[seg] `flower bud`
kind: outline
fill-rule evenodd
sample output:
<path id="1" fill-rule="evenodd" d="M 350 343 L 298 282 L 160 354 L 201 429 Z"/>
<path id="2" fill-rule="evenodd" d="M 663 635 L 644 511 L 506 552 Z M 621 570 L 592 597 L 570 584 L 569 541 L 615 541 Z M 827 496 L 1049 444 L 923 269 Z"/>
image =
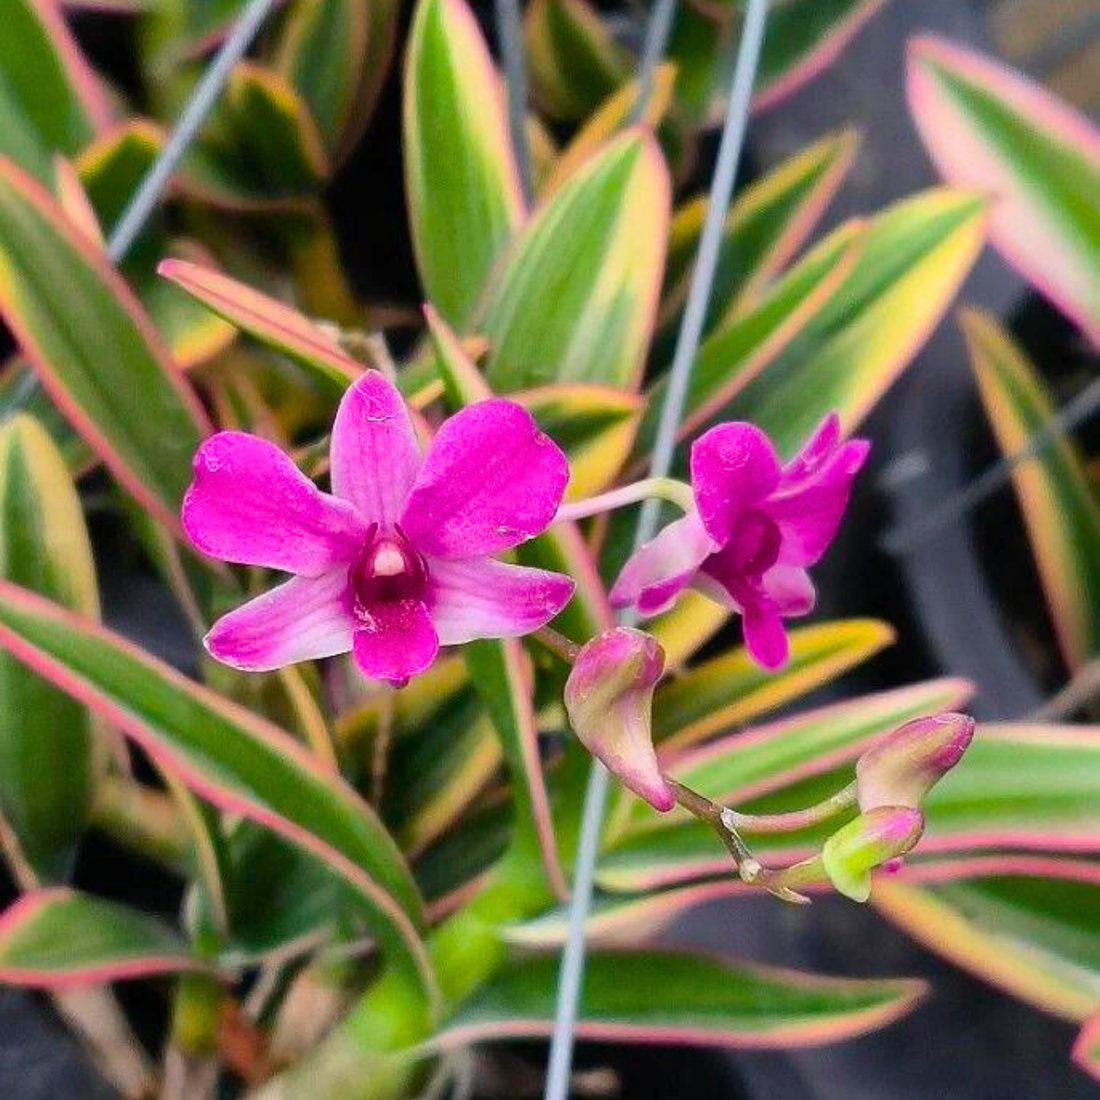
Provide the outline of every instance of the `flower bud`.
<path id="1" fill-rule="evenodd" d="M 924 820 L 919 808 L 890 806 L 876 808 L 859 816 L 841 828 L 826 841 L 821 852 L 821 865 L 837 891 L 856 901 L 865 902 L 870 895 L 871 883 L 870 870 L 900 858 L 915 846 L 923 832 Z"/>
<path id="2" fill-rule="evenodd" d="M 862 755 L 856 765 L 859 808 L 865 812 L 880 806 L 897 806 L 918 807 L 928 792 L 961 758 L 971 742 L 975 723 L 968 715 L 945 713 L 908 722 L 877 742 Z"/>
<path id="3" fill-rule="evenodd" d="M 651 736 L 651 712 L 653 692 L 664 670 L 664 651 L 654 637 L 635 629 L 618 627 L 604 631 L 581 649 L 565 687 L 564 699 L 571 723 L 579 739 L 621 782 L 660 811 L 668 811 L 675 803 L 674 795 L 660 772 Z"/>

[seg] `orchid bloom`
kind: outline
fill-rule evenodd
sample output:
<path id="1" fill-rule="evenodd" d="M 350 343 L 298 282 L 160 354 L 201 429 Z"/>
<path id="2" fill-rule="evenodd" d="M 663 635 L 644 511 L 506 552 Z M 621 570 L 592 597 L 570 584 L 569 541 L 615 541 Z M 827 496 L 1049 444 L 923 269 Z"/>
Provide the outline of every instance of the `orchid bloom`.
<path id="1" fill-rule="evenodd" d="M 866 459 L 870 444 L 860 439 L 841 443 L 839 421 L 835 414 L 824 419 L 795 458 L 782 466 L 770 441 L 760 429 L 743 421 L 720 424 L 703 435 L 692 445 L 690 467 L 695 508 L 665 528 L 627 561 L 611 592 L 615 607 L 636 606 L 641 615 L 652 616 L 668 608 L 688 585 L 742 614 L 745 643 L 752 657 L 767 669 L 781 666 L 789 653 L 783 618 L 807 614 L 813 607 L 816 594 L 806 569 L 820 559 L 834 537 L 847 503 L 851 482 Z"/>
<path id="2" fill-rule="evenodd" d="M 261 671 L 351 651 L 364 674 L 400 685 L 430 666 L 440 645 L 527 634 L 551 620 L 571 598 L 573 582 L 561 574 L 507 564 L 492 557 L 542 532 L 552 521 L 570 475 L 565 457 L 520 405 L 499 398 L 472 404 L 444 423 L 423 455 L 409 413 L 397 389 L 379 373 L 369 370 L 343 395 L 331 434 L 331 494 L 320 491 L 272 442 L 231 430 L 208 438 L 195 455 L 194 480 L 183 501 L 182 523 L 196 546 L 216 559 L 289 571 L 294 578 L 219 619 L 204 642 L 216 659 L 239 669 Z"/>

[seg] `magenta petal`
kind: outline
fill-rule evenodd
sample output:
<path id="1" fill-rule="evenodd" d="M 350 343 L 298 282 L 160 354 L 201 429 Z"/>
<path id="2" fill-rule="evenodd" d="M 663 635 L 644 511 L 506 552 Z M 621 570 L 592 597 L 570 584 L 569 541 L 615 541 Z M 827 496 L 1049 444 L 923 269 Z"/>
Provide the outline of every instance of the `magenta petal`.
<path id="1" fill-rule="evenodd" d="M 808 614 L 813 610 L 816 600 L 816 590 L 806 570 L 796 566 L 776 565 L 763 576 L 761 584 L 764 591 L 775 603 L 779 613 L 784 617 L 795 617 Z"/>
<path id="2" fill-rule="evenodd" d="M 432 664 L 439 647 L 439 641 L 426 605 L 419 600 L 400 600 L 373 605 L 366 611 L 358 610 L 353 647 L 354 656 L 361 670 L 369 677 L 401 685 L 413 676 L 424 671 Z"/>
<path id="3" fill-rule="evenodd" d="M 341 401 L 332 430 L 330 455 L 333 493 L 354 504 L 367 521 L 390 529 L 398 519 L 421 463 L 420 449 L 408 410 L 399 392 L 381 373 L 370 369 L 347 390 Z"/>
<path id="4" fill-rule="evenodd" d="M 353 621 L 345 598 L 347 586 L 346 569 L 339 568 L 318 578 L 296 577 L 225 615 L 216 622 L 205 639 L 206 648 L 217 660 L 236 668 L 249 671 L 267 671 L 298 662 L 348 652 L 352 646 Z"/>
<path id="5" fill-rule="evenodd" d="M 825 416 L 803 446 L 796 456 L 783 466 L 781 474 L 781 485 L 800 479 L 818 468 L 827 457 L 833 452 L 840 440 L 841 428 L 839 416 L 834 412 Z"/>
<path id="6" fill-rule="evenodd" d="M 435 558 L 428 562 L 432 592 L 431 615 L 441 645 L 453 645 L 479 638 L 500 638 L 521 636 L 535 630 L 555 617 L 571 598 L 575 583 L 566 576 L 553 572 L 507 564 L 488 558 L 449 561 Z"/>
<path id="7" fill-rule="evenodd" d="M 691 450 L 691 480 L 702 524 L 715 543 L 722 545 L 728 540 L 740 511 L 764 499 L 778 484 L 780 473 L 779 463 L 772 444 L 764 433 L 750 423 L 732 422 L 716 426 L 695 441 Z"/>
<path id="8" fill-rule="evenodd" d="M 763 667 L 772 670 L 782 667 L 788 657 L 788 641 L 782 620 L 775 605 L 769 599 L 753 603 L 742 611 L 743 633 L 746 647 L 751 657 Z"/>
<path id="9" fill-rule="evenodd" d="M 781 562 L 799 566 L 811 565 L 820 559 L 835 536 L 848 502 L 852 481 L 865 461 L 870 445 L 864 440 L 854 440 L 840 446 L 813 471 L 804 477 L 791 481 L 770 497 L 760 508 L 780 527 L 782 535 Z"/>
<path id="10" fill-rule="evenodd" d="M 613 607 L 636 606 L 642 615 L 654 615 L 669 607 L 681 590 L 691 583 L 701 565 L 715 549 L 697 514 L 691 513 L 665 527 L 655 538 L 640 549 L 626 562 L 611 591 L 610 598 Z"/>
<path id="11" fill-rule="evenodd" d="M 350 504 L 322 492 L 272 443 L 247 433 L 229 431 L 210 436 L 200 447 L 193 461 L 194 479 L 185 496 L 181 512 L 183 526 L 196 547 L 212 557 L 239 563 L 272 567 L 312 577 L 354 557 L 365 535 L 366 524 Z"/>
<path id="12" fill-rule="evenodd" d="M 528 412 L 515 403 L 501 399 L 491 399 L 469 406 L 445 422 L 435 436 L 406 504 L 400 525 L 413 543 L 424 552 L 440 558 L 467 558 L 486 556 L 514 546 L 542 532 L 550 523 L 559 506 L 570 474 L 564 454 L 539 428 Z"/>

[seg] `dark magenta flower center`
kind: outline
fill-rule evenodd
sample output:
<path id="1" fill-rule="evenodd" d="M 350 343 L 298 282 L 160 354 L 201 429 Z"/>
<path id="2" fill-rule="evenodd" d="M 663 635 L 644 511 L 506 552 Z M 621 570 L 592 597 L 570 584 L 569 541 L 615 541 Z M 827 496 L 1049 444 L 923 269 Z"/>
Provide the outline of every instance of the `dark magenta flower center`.
<path id="1" fill-rule="evenodd" d="M 422 601 L 427 594 L 428 572 L 424 558 L 411 544 L 398 526 L 392 531 L 382 531 L 376 526 L 372 526 L 362 548 L 349 571 L 349 582 L 355 608 L 366 611 L 379 604 L 410 600 Z"/>

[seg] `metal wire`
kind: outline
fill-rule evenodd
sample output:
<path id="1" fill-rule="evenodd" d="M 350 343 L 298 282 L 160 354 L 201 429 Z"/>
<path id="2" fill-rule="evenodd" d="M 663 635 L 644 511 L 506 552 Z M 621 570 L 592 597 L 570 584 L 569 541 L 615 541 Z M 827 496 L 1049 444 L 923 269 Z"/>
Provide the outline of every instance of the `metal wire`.
<path id="1" fill-rule="evenodd" d="M 1065 435 L 1087 420 L 1100 409 L 1100 380 L 1094 380 L 1071 400 L 1018 450 L 989 467 L 966 487 L 947 499 L 923 518 L 910 524 L 887 531 L 880 540 L 881 547 L 894 555 L 909 552 L 933 536 L 946 526 L 960 519 L 1007 483 L 1016 467 L 1054 445 Z"/>
<path id="2" fill-rule="evenodd" d="M 745 134 L 748 114 L 766 24 L 767 0 L 748 0 L 704 226 L 702 231 L 690 288 L 669 374 L 669 384 L 658 427 L 651 469 L 654 476 L 664 476 L 670 468 L 692 367 L 702 333 L 716 269 L 725 215 L 732 195 Z M 549 1058 L 545 1100 L 567 1100 L 572 1063 L 574 1035 L 585 962 L 585 925 L 591 905 L 596 859 L 610 775 L 600 763 L 592 764 L 584 801 L 569 916 L 568 932 L 560 967 L 556 1014 Z M 659 501 L 650 501 L 643 508 L 634 542 L 635 549 L 651 539 L 657 528 Z M 619 621 L 632 626 L 637 617 L 629 613 Z M 653 12 L 653 22 L 665 12 L 661 3 Z"/>
<path id="3" fill-rule="evenodd" d="M 251 0 L 195 88 L 172 132 L 111 231 L 106 246 L 107 254 L 116 265 L 125 257 L 156 207 L 171 177 L 218 98 L 232 70 L 243 57 L 277 0 Z M 27 371 L 8 408 L 15 409 L 24 407 L 39 386 L 38 375 Z"/>
<path id="4" fill-rule="evenodd" d="M 533 181 L 530 148 L 527 131 L 527 113 L 528 85 L 519 0 L 495 0 L 495 13 L 498 39 L 507 89 L 508 122 L 522 190 L 526 203 L 530 203 L 533 193 Z"/>

